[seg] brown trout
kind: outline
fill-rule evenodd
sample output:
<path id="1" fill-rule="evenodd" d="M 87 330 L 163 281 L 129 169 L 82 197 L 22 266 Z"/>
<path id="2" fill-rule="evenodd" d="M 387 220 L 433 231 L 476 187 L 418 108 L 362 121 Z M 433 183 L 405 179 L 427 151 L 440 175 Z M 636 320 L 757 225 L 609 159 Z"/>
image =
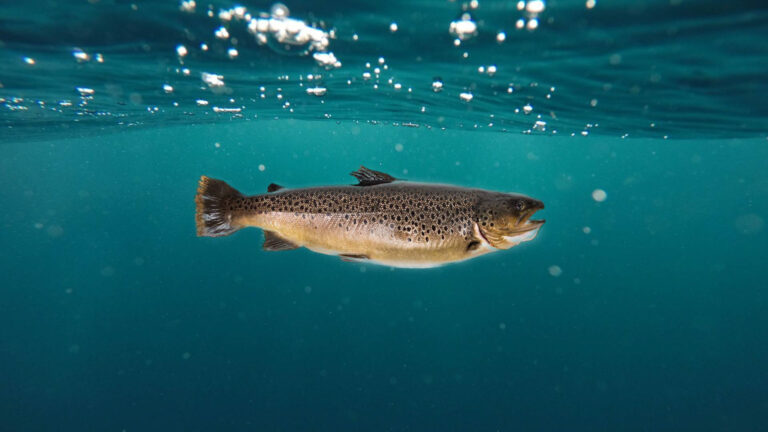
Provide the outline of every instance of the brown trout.
<path id="1" fill-rule="evenodd" d="M 354 185 L 288 189 L 271 183 L 266 194 L 245 196 L 224 182 L 201 176 L 196 197 L 196 223 L 198 236 L 216 237 L 229 235 L 241 228 L 252 226 L 263 229 L 265 236 L 263 249 L 269 251 L 289 250 L 304 247 L 316 252 L 340 256 L 344 261 L 363 261 L 396 267 L 425 268 L 465 260 L 499 250 L 508 249 L 522 242 L 533 240 L 545 220 L 532 220 L 531 215 L 545 207 L 541 201 L 522 195 L 444 185 L 400 181 L 387 174 L 362 167 L 351 174 L 360 182 Z"/>

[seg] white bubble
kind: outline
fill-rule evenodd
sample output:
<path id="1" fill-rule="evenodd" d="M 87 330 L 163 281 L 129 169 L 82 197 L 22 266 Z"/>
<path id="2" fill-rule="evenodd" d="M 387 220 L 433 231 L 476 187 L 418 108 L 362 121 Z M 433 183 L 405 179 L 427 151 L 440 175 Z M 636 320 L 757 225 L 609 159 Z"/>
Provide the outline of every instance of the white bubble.
<path id="1" fill-rule="evenodd" d="M 523 108 L 523 110 L 525 114 L 529 114 L 532 112 L 533 108 L 530 104 L 526 104 Z"/>
<path id="2" fill-rule="evenodd" d="M 591 9 L 595 7 L 596 5 L 596 0 L 587 0 L 585 5 L 587 9 Z"/>
<path id="3" fill-rule="evenodd" d="M 328 53 L 321 52 L 313 53 L 313 57 L 318 65 L 325 67 L 327 69 L 336 68 L 340 68 L 342 65 L 340 61 L 336 58 L 333 52 L 326 52 Z"/>
<path id="4" fill-rule="evenodd" d="M 404 148 L 403 144 L 399 143 L 398 142 L 395 146 L 395 150 L 398 152 L 402 152 Z"/>
<path id="5" fill-rule="evenodd" d="M 229 48 L 227 52 L 228 57 L 231 59 L 232 59 L 236 58 L 239 54 L 238 50 L 234 48 Z"/>
<path id="6" fill-rule="evenodd" d="M 477 34 L 477 24 L 473 21 L 472 16 L 468 13 L 464 13 L 459 20 L 454 21 L 450 23 L 449 28 L 450 34 L 458 38 L 458 40 L 466 40 L 471 38 Z"/>
<path id="7" fill-rule="evenodd" d="M 526 28 L 529 30 L 534 30 L 538 28 L 538 19 L 534 18 L 531 18 L 527 23 Z"/>
<path id="8" fill-rule="evenodd" d="M 563 273 L 562 268 L 556 265 L 551 265 L 548 269 L 549 274 L 554 277 L 558 277 Z"/>
<path id="9" fill-rule="evenodd" d="M 501 31 L 497 33 L 496 40 L 500 43 L 505 41 L 506 37 L 506 36 L 505 32 Z"/>
<path id="10" fill-rule="evenodd" d="M 526 11 L 532 14 L 536 14 L 540 13 L 544 11 L 546 6 L 545 5 L 544 1 L 540 0 L 531 0 L 526 3 L 525 7 Z"/>
<path id="11" fill-rule="evenodd" d="M 398 24 L 396 22 L 392 22 L 389 27 L 390 32 L 395 33 L 393 32 L 397 32 L 398 28 Z"/>
<path id="12" fill-rule="evenodd" d="M 180 57 L 183 57 L 187 55 L 189 53 L 188 52 L 187 48 L 183 45 L 178 45 L 176 48 L 177 55 Z"/>
<path id="13" fill-rule="evenodd" d="M 466 102 L 470 102 L 473 98 L 474 97 L 472 93 L 470 92 L 463 92 L 459 95 L 462 100 Z"/>
<path id="14" fill-rule="evenodd" d="M 264 172 L 266 168 L 264 164 L 259 164 L 258 167 L 259 171 Z"/>
<path id="15" fill-rule="evenodd" d="M 517 29 L 523 29 L 525 26 L 525 20 L 521 18 L 516 21 L 515 25 Z"/>
<path id="16" fill-rule="evenodd" d="M 27 57 L 23 57 L 23 61 L 28 64 L 30 65 L 34 65 L 36 62 L 33 58 Z"/>
<path id="17" fill-rule="evenodd" d="M 442 91 L 443 87 L 443 82 L 439 79 L 434 79 L 432 84 L 432 88 L 434 92 L 438 92 Z"/>
<path id="18" fill-rule="evenodd" d="M 602 202 L 606 200 L 607 198 L 607 194 L 604 190 L 600 189 L 595 189 L 592 193 L 592 198 L 597 202 Z"/>
<path id="19" fill-rule="evenodd" d="M 197 105 L 200 106 L 206 106 L 210 103 L 206 100 L 202 99 L 197 99 L 196 102 Z"/>
<path id="20" fill-rule="evenodd" d="M 164 84 L 163 86 L 163 90 L 167 93 L 171 93 L 175 90 L 174 89 L 171 85 L 168 84 Z"/>
<path id="21" fill-rule="evenodd" d="M 311 88 L 307 88 L 306 91 L 308 94 L 316 96 L 323 96 L 327 93 L 327 89 L 323 87 L 313 87 Z"/>
<path id="22" fill-rule="evenodd" d="M 181 2 L 179 9 L 183 12 L 189 13 L 193 13 L 194 12 L 196 7 L 196 3 L 195 0 L 185 0 Z"/>
<path id="23" fill-rule="evenodd" d="M 271 17 L 276 18 L 287 18 L 290 14 L 289 8 L 285 5 L 281 3 L 276 3 L 270 8 L 270 13 Z"/>
<path id="24" fill-rule="evenodd" d="M 231 36 L 226 28 L 222 26 L 217 29 L 214 33 L 214 34 L 216 38 L 224 40 L 229 38 Z"/>
<path id="25" fill-rule="evenodd" d="M 83 62 L 90 61 L 90 55 L 85 52 L 81 49 L 79 48 L 75 48 L 72 53 L 78 62 Z"/>
<path id="26" fill-rule="evenodd" d="M 586 226 L 582 228 L 583 233 L 586 234 L 590 234 L 592 230 L 591 229 L 589 226 Z"/>
<path id="27" fill-rule="evenodd" d="M 224 86 L 223 76 L 215 74 L 203 72 L 201 74 L 201 79 L 210 87 L 220 87 Z"/>

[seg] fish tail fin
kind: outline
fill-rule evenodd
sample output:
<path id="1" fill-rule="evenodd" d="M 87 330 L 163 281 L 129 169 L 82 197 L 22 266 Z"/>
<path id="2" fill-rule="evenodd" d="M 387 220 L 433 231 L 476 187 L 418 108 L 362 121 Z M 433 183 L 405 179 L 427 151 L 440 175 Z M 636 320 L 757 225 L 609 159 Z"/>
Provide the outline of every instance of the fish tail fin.
<path id="1" fill-rule="evenodd" d="M 217 237 L 230 235 L 242 227 L 233 221 L 233 201 L 243 197 L 243 195 L 223 181 L 201 176 L 195 198 L 196 208 L 196 227 L 198 236 Z"/>

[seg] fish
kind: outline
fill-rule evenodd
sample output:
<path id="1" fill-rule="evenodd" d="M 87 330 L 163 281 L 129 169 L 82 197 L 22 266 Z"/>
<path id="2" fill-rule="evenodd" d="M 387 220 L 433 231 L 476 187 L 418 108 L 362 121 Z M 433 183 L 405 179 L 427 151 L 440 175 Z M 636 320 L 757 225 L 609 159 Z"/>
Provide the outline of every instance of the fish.
<path id="1" fill-rule="evenodd" d="M 357 179 L 358 184 L 290 189 L 273 183 L 269 185 L 265 194 L 245 196 L 225 182 L 205 176 L 200 177 L 196 197 L 196 232 L 199 237 L 225 237 L 245 227 L 257 227 L 264 231 L 263 251 L 285 251 L 304 247 L 314 252 L 339 256 L 343 261 L 366 262 L 400 268 L 428 268 L 463 261 L 506 249 L 534 239 L 545 221 L 530 219 L 534 213 L 544 208 L 542 201 L 523 195 L 440 184 L 403 181 L 388 174 L 362 167 L 350 174 Z"/>

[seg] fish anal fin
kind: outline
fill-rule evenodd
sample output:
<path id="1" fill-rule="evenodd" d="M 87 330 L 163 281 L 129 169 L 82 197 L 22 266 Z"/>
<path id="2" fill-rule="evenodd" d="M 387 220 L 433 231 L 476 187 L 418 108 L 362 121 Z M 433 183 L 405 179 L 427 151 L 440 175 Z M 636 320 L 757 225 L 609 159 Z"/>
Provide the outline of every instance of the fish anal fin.
<path id="1" fill-rule="evenodd" d="M 270 183 L 268 186 L 267 191 L 268 193 L 278 191 L 284 188 L 284 187 L 274 183 Z"/>
<path id="2" fill-rule="evenodd" d="M 355 186 L 369 186 L 381 184 L 390 183 L 397 180 L 397 179 L 385 173 L 368 169 L 362 165 L 357 171 L 350 173 L 360 182 Z"/>
<path id="3" fill-rule="evenodd" d="M 291 250 L 299 248 L 299 246 L 281 237 L 274 232 L 270 231 L 264 231 L 265 239 L 262 248 L 266 251 L 276 251 Z"/>
<path id="4" fill-rule="evenodd" d="M 367 255 L 359 254 L 342 254 L 340 255 L 339 255 L 342 261 L 349 262 L 364 262 L 370 259 Z"/>

